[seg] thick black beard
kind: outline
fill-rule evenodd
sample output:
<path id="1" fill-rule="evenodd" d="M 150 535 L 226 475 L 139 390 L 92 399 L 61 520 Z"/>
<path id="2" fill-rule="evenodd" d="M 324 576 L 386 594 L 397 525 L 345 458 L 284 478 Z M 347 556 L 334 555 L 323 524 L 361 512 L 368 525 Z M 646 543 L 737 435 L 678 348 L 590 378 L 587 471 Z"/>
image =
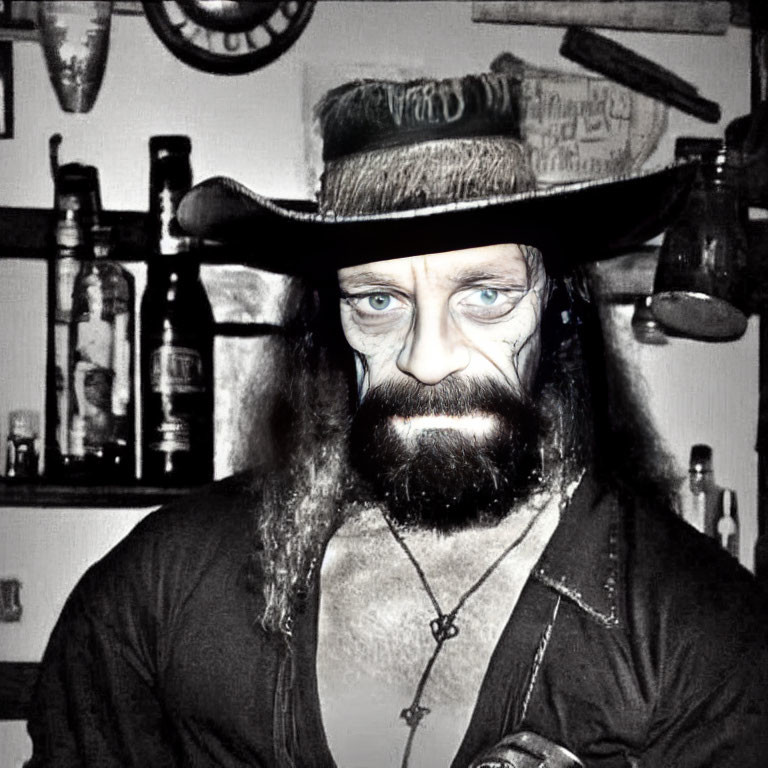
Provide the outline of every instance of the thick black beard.
<path id="1" fill-rule="evenodd" d="M 400 524 L 448 532 L 474 525 L 492 525 L 505 517 L 516 503 L 540 483 L 540 448 L 543 438 L 543 421 L 534 402 L 520 398 L 505 386 L 493 381 L 448 379 L 435 386 L 426 386 L 414 381 L 385 384 L 368 392 L 353 419 L 350 439 L 351 461 L 360 474 L 371 486 L 378 502 L 385 504 L 391 517 Z M 468 436 L 456 430 L 426 430 L 407 445 L 396 432 L 390 420 L 394 416 L 409 417 L 442 414 L 452 416 L 478 414 L 491 415 L 497 423 L 491 433 L 478 437 Z"/>

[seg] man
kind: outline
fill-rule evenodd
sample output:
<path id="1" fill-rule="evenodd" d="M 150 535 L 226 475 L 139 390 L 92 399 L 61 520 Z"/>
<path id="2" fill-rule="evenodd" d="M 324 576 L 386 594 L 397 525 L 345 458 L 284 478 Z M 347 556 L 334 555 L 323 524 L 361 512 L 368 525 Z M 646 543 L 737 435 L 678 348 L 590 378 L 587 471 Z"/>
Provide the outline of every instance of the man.
<path id="1" fill-rule="evenodd" d="M 182 205 L 179 220 L 196 235 L 247 243 L 269 226 L 276 237 L 259 262 L 305 273 L 315 288 L 297 322 L 299 342 L 284 362 L 274 425 L 286 442 L 253 480 L 231 480 L 150 516 L 83 578 L 68 602 L 47 650 L 30 730 L 36 749 L 31 765 L 412 766 L 763 766 L 768 752 L 768 649 L 762 601 L 745 571 L 674 516 L 664 460 L 600 338 L 595 313 L 575 268 L 605 248 L 649 238 L 671 214 L 688 169 L 535 193 L 516 131 L 518 85 L 505 77 L 485 75 L 447 81 L 351 83 L 329 94 L 319 107 L 326 163 L 319 216 L 285 211 L 225 179 L 197 187 Z M 325 301 L 332 292 L 341 312 Z"/>

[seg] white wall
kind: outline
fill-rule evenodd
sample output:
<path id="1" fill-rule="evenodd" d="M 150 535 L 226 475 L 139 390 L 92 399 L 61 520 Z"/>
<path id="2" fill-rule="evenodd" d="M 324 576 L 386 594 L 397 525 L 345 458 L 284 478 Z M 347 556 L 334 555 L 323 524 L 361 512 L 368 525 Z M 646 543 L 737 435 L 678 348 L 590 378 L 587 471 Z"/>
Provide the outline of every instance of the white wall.
<path id="1" fill-rule="evenodd" d="M 302 107 L 305 73 L 310 70 L 314 81 L 342 80 L 354 71 L 386 72 L 398 69 L 445 77 L 485 69 L 498 54 L 506 50 L 535 64 L 580 70 L 556 54 L 564 30 L 473 24 L 469 2 L 369 3 L 320 1 L 304 34 L 284 56 L 259 72 L 237 77 L 210 76 L 181 64 L 166 51 L 142 17 L 115 17 L 105 80 L 93 111 L 87 115 L 67 115 L 59 110 L 37 43 L 15 43 L 16 139 L 0 142 L 0 206 L 49 206 L 53 197 L 47 159 L 48 136 L 57 131 L 63 135 L 62 161 L 81 160 L 99 167 L 106 208 L 146 210 L 148 179 L 148 136 L 157 133 L 182 132 L 192 136 L 195 179 L 218 174 L 232 175 L 260 192 L 276 197 L 306 197 L 310 191 L 306 179 Z M 754 535 L 755 459 L 753 449 L 756 412 L 757 345 L 754 325 L 745 340 L 729 346 L 677 341 L 660 351 L 639 348 L 628 335 L 628 316 L 623 317 L 627 351 L 644 369 L 654 412 L 684 470 L 691 442 L 710 442 L 714 448 L 718 480 L 737 489 L 747 527 Z M 0 658 L 37 659 L 68 588 L 82 570 L 133 524 L 142 511 L 0 510 L 0 577 L 21 576 L 26 617 L 19 626 L 0 625 Z M 696 84 L 703 96 L 720 102 L 725 117 L 720 125 L 707 125 L 671 109 L 668 134 L 649 164 L 662 164 L 670 160 L 676 134 L 721 135 L 728 120 L 749 110 L 749 38 L 746 30 L 734 30 L 717 38 L 606 33 Z M 4 265 L 0 283 L 0 430 L 5 430 L 5 410 L 24 404 L 21 399 L 42 403 L 42 326 L 44 294 L 40 266 Z M 0 729 L 0 739 L 7 747 L 0 764 L 17 764 L 27 748 L 20 723 Z M 751 542 L 742 549 L 743 560 L 751 563 Z M 46 591 L 41 583 L 58 585 Z"/>
<path id="2" fill-rule="evenodd" d="M 472 23 L 470 2 L 334 2 L 320 1 L 303 35 L 285 55 L 265 68 L 245 76 L 227 77 L 204 74 L 180 63 L 168 53 L 142 17 L 115 17 L 106 73 L 96 105 L 88 115 L 67 115 L 60 111 L 46 75 L 41 50 L 35 43 L 15 43 L 16 139 L 0 143 L 0 205 L 48 206 L 52 198 L 47 159 L 47 138 L 54 132 L 63 133 L 63 158 L 85 160 L 99 166 L 105 206 L 141 210 L 147 207 L 148 169 L 147 138 L 154 133 L 185 132 L 192 137 L 196 178 L 219 174 L 231 175 L 268 195 L 288 197 L 305 195 L 301 114 L 302 77 L 306 66 L 315 72 L 339 70 L 341 78 L 350 65 L 366 64 L 374 68 L 407 67 L 440 77 L 485 70 L 496 55 L 506 50 L 532 63 L 583 71 L 557 54 L 564 30 Z M 748 33 L 734 28 L 727 37 L 714 37 L 605 33 L 692 81 L 704 96 L 720 102 L 727 117 L 748 111 Z M 718 134 L 724 127 L 708 125 L 673 110 L 670 114 L 670 139 L 660 147 L 656 160 L 662 164 L 670 158 L 673 136 L 680 133 Z"/>

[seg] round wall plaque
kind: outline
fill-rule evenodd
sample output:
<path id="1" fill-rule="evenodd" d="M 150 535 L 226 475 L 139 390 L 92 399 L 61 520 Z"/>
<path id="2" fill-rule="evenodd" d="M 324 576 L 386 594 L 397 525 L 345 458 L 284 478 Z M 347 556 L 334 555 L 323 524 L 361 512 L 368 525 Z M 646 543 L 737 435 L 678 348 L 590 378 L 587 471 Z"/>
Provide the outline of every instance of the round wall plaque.
<path id="1" fill-rule="evenodd" d="M 293 44 L 302 32 L 311 17 L 316 0 L 275 0 L 271 1 L 239 0 L 143 0 L 144 12 L 152 28 L 167 48 L 178 58 L 187 64 L 203 71 L 220 74 L 243 74 L 265 66 L 277 58 Z"/>

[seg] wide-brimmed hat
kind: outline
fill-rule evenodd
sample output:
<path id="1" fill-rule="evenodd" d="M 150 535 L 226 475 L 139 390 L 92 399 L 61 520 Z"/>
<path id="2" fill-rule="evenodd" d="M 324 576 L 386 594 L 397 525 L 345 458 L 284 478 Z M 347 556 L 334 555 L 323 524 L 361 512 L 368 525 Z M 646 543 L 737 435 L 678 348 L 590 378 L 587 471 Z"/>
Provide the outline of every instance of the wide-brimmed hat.
<path id="1" fill-rule="evenodd" d="M 324 166 L 317 210 L 282 204 L 259 195 L 230 178 L 216 177 L 198 184 L 184 198 L 177 213 L 180 225 L 193 236 L 219 241 L 237 249 L 242 259 L 258 266 L 294 274 L 376 261 L 502 243 L 521 243 L 541 249 L 549 272 L 563 272 L 576 265 L 631 249 L 659 234 L 677 214 L 696 170 L 692 164 L 675 164 L 662 169 L 538 189 L 520 135 L 520 82 L 507 74 L 484 74 L 446 80 L 390 81 L 354 81 L 329 92 L 315 109 L 323 141 Z"/>

